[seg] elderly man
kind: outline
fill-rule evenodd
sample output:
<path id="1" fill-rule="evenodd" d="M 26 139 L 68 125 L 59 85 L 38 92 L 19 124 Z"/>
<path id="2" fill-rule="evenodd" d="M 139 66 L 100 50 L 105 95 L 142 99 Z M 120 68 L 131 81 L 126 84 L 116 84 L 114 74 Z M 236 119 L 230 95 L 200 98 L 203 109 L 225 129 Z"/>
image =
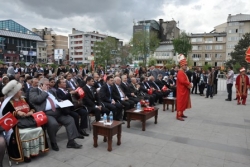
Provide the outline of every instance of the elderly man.
<path id="1" fill-rule="evenodd" d="M 52 150 L 59 151 L 56 140 L 56 134 L 60 125 L 58 123 L 62 124 L 66 128 L 68 139 L 67 148 L 80 148 L 83 146 L 78 144 L 73 140 L 79 136 L 79 134 L 75 125 L 74 120 L 71 116 L 67 115 L 63 115 L 62 113 L 63 108 L 59 108 L 58 104 L 58 100 L 55 95 L 54 95 L 48 91 L 49 85 L 49 80 L 46 78 L 42 78 L 39 82 L 37 88 L 32 88 L 30 89 L 29 98 L 30 103 L 33 105 L 37 112 L 38 111 L 44 111 L 47 116 L 48 120 L 47 126 L 48 126 L 47 130 L 51 143 Z"/>
<path id="2" fill-rule="evenodd" d="M 243 105 L 246 105 L 246 100 L 248 92 L 248 89 L 250 85 L 249 82 L 249 78 L 246 74 L 245 72 L 245 68 L 243 66 L 240 70 L 240 76 L 239 74 L 236 78 L 236 82 L 235 86 L 236 88 L 236 92 L 238 103 L 236 104 L 240 105 L 241 104 L 241 100 Z"/>

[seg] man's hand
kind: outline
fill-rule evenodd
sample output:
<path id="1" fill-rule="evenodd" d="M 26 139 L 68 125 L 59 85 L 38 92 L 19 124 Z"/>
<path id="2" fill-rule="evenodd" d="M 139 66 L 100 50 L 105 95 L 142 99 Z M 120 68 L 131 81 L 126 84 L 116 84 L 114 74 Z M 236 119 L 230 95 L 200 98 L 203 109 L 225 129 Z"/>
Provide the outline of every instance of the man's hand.
<path id="1" fill-rule="evenodd" d="M 44 91 L 48 91 L 48 89 L 47 85 L 43 84 L 41 87 L 42 90 Z"/>
<path id="2" fill-rule="evenodd" d="M 73 90 L 69 92 L 71 93 L 69 94 L 75 94 L 77 92 Z"/>
<path id="3" fill-rule="evenodd" d="M 113 100 L 112 98 L 111 104 L 115 104 L 114 98 Z"/>

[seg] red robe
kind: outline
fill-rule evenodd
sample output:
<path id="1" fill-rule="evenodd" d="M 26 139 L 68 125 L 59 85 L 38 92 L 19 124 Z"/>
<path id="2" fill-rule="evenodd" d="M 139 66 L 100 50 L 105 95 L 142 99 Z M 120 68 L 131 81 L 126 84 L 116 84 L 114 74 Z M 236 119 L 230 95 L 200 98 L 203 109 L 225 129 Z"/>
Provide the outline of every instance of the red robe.
<path id="1" fill-rule="evenodd" d="M 236 94 L 237 98 L 241 98 L 243 99 L 247 98 L 248 89 L 249 85 L 249 78 L 248 76 L 244 74 L 245 75 L 238 75 L 236 78 L 236 85 L 235 83 L 236 89 Z"/>
<path id="2" fill-rule="evenodd" d="M 188 78 L 186 74 L 183 70 L 179 70 L 177 74 L 177 92 L 177 112 L 180 111 L 182 112 L 187 109 L 191 108 L 190 90 L 188 87 L 191 83 L 190 83 Z"/>

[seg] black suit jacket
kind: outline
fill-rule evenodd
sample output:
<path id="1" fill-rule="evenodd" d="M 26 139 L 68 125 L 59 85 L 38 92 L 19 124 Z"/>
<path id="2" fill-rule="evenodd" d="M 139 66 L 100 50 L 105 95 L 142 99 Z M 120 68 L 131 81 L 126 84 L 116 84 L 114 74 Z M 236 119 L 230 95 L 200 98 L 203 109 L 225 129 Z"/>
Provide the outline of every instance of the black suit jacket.
<path id="1" fill-rule="evenodd" d="M 92 93 L 90 89 L 89 89 L 87 85 L 86 84 L 83 88 L 83 89 L 85 93 L 85 95 L 83 99 L 83 104 L 88 107 L 95 107 L 97 104 L 99 107 L 100 103 L 101 105 L 100 100 L 97 93 L 95 88 L 92 88 L 93 92 L 93 95 Z"/>
<path id="2" fill-rule="evenodd" d="M 77 75 L 79 71 L 79 70 L 75 68 L 74 67 L 74 71 Z M 73 69 L 71 67 L 69 70 L 70 73 L 73 73 Z"/>
<path id="3" fill-rule="evenodd" d="M 121 81 L 120 87 L 127 97 L 132 97 L 131 94 L 132 92 L 130 90 L 128 82 L 127 84 L 126 82 L 127 86 L 122 82 Z M 119 92 L 118 91 L 118 93 L 119 93 Z"/>
<path id="4" fill-rule="evenodd" d="M 149 87 L 144 83 L 142 82 L 141 81 L 139 90 L 142 92 L 146 93 L 147 95 Z M 146 85 L 146 89 L 145 87 Z"/>
<path id="5" fill-rule="evenodd" d="M 60 89 L 58 88 L 56 91 L 56 93 L 57 97 L 61 100 L 68 100 L 72 101 L 71 94 L 67 92 L 66 94 Z"/>
<path id="6" fill-rule="evenodd" d="M 111 91 L 111 95 L 107 84 L 104 84 L 101 88 L 99 94 L 99 95 L 101 102 L 111 103 L 113 101 L 109 100 L 111 99 L 109 98 L 114 99 L 113 96 L 113 87 L 112 86 L 110 87 Z"/>
<path id="7" fill-rule="evenodd" d="M 119 101 L 120 102 L 122 97 L 121 97 L 118 89 L 116 85 L 115 84 L 111 87 L 113 87 L 113 93 L 112 91 L 113 98 L 115 101 Z M 122 89 L 120 85 L 120 88 L 124 93 L 126 95 L 124 91 Z M 124 98 L 124 97 L 123 96 L 123 98 Z"/>
<path id="8" fill-rule="evenodd" d="M 160 90 L 160 86 L 156 84 L 156 83 L 154 84 L 152 81 L 148 81 L 149 85 L 154 88 L 155 90 L 158 90 L 158 87 L 159 87 Z M 155 85 L 156 84 L 156 85 Z M 157 86 L 156 85 L 157 85 Z M 158 87 L 157 86 L 158 86 Z"/>
<path id="9" fill-rule="evenodd" d="M 28 90 L 29 89 L 27 84 L 29 83 L 25 82 L 24 81 L 24 86 L 23 91 L 25 94 Z M 30 86 L 31 88 L 31 85 Z"/>
<path id="10" fill-rule="evenodd" d="M 155 82 L 159 87 L 161 90 L 164 85 L 164 82 L 163 84 L 162 80 L 156 79 Z"/>
<path id="11" fill-rule="evenodd" d="M 189 69 L 188 71 L 187 69 L 186 74 L 189 80 L 189 82 L 191 82 L 191 78 L 193 74 Z"/>
<path id="12" fill-rule="evenodd" d="M 85 73 L 85 69 L 83 69 L 82 68 L 82 77 L 83 77 L 89 73 L 89 70 L 87 68 Z"/>
<path id="13" fill-rule="evenodd" d="M 95 89 L 100 88 L 102 87 L 103 83 L 104 82 L 94 81 L 94 87 Z M 103 81 L 103 80 L 102 79 L 102 81 Z M 99 87 L 99 85 L 100 85 L 100 86 Z"/>

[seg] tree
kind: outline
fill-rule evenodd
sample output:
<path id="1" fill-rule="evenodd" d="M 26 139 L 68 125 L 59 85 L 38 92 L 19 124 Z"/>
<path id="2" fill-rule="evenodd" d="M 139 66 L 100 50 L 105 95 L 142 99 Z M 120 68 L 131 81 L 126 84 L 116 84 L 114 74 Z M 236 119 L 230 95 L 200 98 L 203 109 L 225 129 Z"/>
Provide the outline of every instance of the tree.
<path id="1" fill-rule="evenodd" d="M 231 52 L 231 57 L 232 59 L 226 62 L 226 64 L 227 66 L 232 65 L 234 66 L 238 62 L 240 66 L 244 66 L 246 68 L 248 67 L 248 63 L 245 60 L 245 53 L 247 49 L 250 45 L 250 33 L 247 33 L 242 36 L 242 39 L 240 39 L 237 45 L 236 44 L 233 52 Z"/>
<path id="2" fill-rule="evenodd" d="M 151 66 L 155 66 L 156 62 L 156 59 L 153 57 L 149 57 L 148 64 L 149 68 Z"/>
<path id="3" fill-rule="evenodd" d="M 132 56 L 131 58 L 130 53 L 132 48 L 129 44 L 125 44 L 125 45 L 121 47 L 121 52 L 120 56 L 121 60 L 121 64 L 125 65 L 128 64 L 132 64 Z"/>
<path id="4" fill-rule="evenodd" d="M 136 58 L 142 57 L 143 61 L 143 64 L 146 65 L 147 61 L 147 57 L 149 57 L 156 49 L 159 45 L 160 39 L 159 41 L 158 34 L 154 32 L 149 32 L 145 30 L 146 31 L 141 31 L 134 33 L 134 34 L 131 40 L 130 39 L 130 44 L 133 46 L 131 50 L 131 54 Z"/>
<path id="5" fill-rule="evenodd" d="M 96 41 L 94 44 L 93 50 L 94 52 L 94 56 L 95 64 L 100 65 L 106 66 L 107 65 L 111 65 L 112 63 L 113 58 L 114 60 L 115 55 L 119 54 L 118 51 L 118 42 L 115 38 L 111 37 L 107 37 L 102 41 Z"/>
<path id="6" fill-rule="evenodd" d="M 188 57 L 188 53 L 192 50 L 192 45 L 190 39 L 190 38 L 184 30 L 183 32 L 181 32 L 180 36 L 177 38 L 173 40 L 173 44 L 175 52 L 180 53 L 178 54 L 183 54 L 187 57 Z"/>

